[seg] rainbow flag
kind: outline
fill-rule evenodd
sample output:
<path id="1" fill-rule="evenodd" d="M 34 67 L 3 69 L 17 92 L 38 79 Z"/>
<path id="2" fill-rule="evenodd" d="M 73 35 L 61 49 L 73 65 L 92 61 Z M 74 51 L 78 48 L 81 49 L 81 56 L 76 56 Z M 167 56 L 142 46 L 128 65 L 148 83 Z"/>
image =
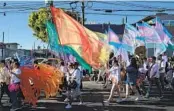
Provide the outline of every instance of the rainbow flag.
<path id="1" fill-rule="evenodd" d="M 51 11 L 54 23 L 58 32 L 61 45 L 65 46 L 75 46 L 79 48 L 79 54 L 87 63 L 96 68 L 99 68 L 101 64 L 105 64 L 108 60 L 109 58 L 110 48 L 105 43 L 100 40 L 99 34 L 97 34 L 94 32 L 88 29 L 83 26 L 78 22 L 68 15 L 62 10 L 58 8 L 58 9 L 54 7 L 51 7 Z"/>
<path id="2" fill-rule="evenodd" d="M 82 67 L 90 71 L 91 71 L 91 66 L 87 63 L 86 62 L 83 58 L 80 57 L 82 56 L 78 54 L 80 54 L 79 50 L 80 50 L 78 46 L 72 45 L 66 46 L 68 45 L 61 46 L 60 42 L 59 41 L 58 36 L 55 25 L 50 21 L 49 20 L 46 24 L 48 34 L 49 42 L 50 47 L 53 52 L 58 53 L 62 53 L 69 54 L 73 55 Z"/>

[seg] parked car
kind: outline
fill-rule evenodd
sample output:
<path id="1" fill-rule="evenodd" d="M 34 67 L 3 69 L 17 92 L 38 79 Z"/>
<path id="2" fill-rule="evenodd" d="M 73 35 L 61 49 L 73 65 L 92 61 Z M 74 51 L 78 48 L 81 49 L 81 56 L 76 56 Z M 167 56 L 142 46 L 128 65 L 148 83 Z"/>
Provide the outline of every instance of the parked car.
<path id="1" fill-rule="evenodd" d="M 53 66 L 57 66 L 59 64 L 60 60 L 61 59 L 53 58 L 50 58 L 43 60 L 41 63 L 47 64 Z"/>
<path id="2" fill-rule="evenodd" d="M 33 61 L 36 62 L 38 62 L 38 64 L 43 63 L 41 62 L 48 60 L 45 58 L 37 58 Z"/>

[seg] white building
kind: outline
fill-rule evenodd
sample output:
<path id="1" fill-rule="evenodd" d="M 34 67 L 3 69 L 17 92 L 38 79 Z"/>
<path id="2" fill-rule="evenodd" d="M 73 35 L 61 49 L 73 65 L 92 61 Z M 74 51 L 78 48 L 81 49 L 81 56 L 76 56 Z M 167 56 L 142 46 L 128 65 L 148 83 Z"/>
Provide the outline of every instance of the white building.
<path id="1" fill-rule="evenodd" d="M 0 43 L 0 59 L 3 59 L 8 57 L 12 57 L 18 50 L 18 48 L 19 44 L 17 43 Z"/>

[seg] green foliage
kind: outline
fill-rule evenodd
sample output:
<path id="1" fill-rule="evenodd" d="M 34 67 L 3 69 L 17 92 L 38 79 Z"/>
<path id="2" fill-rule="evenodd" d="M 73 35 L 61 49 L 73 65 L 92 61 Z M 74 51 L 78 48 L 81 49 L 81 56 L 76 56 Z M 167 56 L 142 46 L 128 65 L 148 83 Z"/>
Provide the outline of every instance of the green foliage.
<path id="1" fill-rule="evenodd" d="M 46 8 L 41 8 L 36 12 L 32 12 L 29 17 L 29 24 L 28 22 L 29 27 L 31 27 L 34 33 L 32 34 L 39 39 L 40 39 L 44 42 L 47 42 L 48 41 L 47 37 L 46 28 L 46 24 L 45 26 L 47 19 L 48 21 L 49 15 L 49 13 Z"/>
<path id="2" fill-rule="evenodd" d="M 32 27 L 33 33 L 33 34 L 37 39 L 41 39 L 44 42 L 48 42 L 48 39 L 46 29 L 46 21 L 50 19 L 51 18 L 50 16 L 50 12 L 46 9 L 48 8 L 40 8 L 37 12 L 33 12 L 30 14 L 28 24 L 31 29 Z M 80 15 L 74 12 L 67 11 L 66 13 L 72 17 L 73 18 L 77 20 L 81 23 L 81 20 Z"/>

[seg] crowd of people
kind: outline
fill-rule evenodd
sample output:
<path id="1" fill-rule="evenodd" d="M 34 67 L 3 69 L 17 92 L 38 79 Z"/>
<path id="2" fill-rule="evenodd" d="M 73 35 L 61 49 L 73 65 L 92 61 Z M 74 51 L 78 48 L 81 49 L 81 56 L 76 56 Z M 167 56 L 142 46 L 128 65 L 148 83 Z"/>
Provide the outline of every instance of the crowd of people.
<path id="1" fill-rule="evenodd" d="M 145 58 L 141 58 L 137 56 L 133 57 L 130 57 L 130 62 L 131 63 L 127 64 L 128 62 L 122 60 L 121 56 L 116 57 L 112 57 L 106 66 L 104 66 L 100 69 L 99 69 L 98 73 L 94 73 L 92 77 L 95 81 L 95 76 L 98 84 L 99 81 L 101 77 L 102 79 L 104 84 L 104 88 L 106 88 L 109 82 L 109 80 L 112 84 L 109 99 L 103 102 L 108 103 L 112 100 L 112 97 L 116 89 L 118 95 L 117 102 L 118 102 L 129 99 L 130 95 L 134 95 L 138 97 L 134 99 L 137 101 L 142 99 L 143 98 L 149 98 L 151 93 L 152 85 L 153 84 L 155 84 L 158 90 L 160 99 L 163 98 L 163 92 L 167 89 L 173 90 L 174 92 L 174 72 L 173 74 L 174 68 L 172 58 L 168 58 L 165 52 L 164 54 L 159 56 L 160 57 L 154 57 L 154 56 L 149 58 L 143 57 Z M 121 98 L 120 93 L 121 91 L 125 92 L 125 98 Z"/>
<path id="2" fill-rule="evenodd" d="M 101 80 L 102 80 L 105 88 L 107 87 L 110 82 L 112 85 L 109 98 L 105 101 L 103 102 L 108 103 L 113 99 L 114 91 L 117 91 L 118 98 L 117 98 L 116 102 L 120 102 L 129 99 L 130 95 L 134 95 L 136 96 L 135 101 L 141 100 L 143 98 L 149 98 L 151 95 L 152 85 L 155 84 L 158 90 L 159 94 L 159 98 L 162 99 L 164 90 L 169 89 L 174 91 L 174 73 L 173 75 L 174 68 L 172 60 L 172 58 L 168 58 L 165 53 L 156 58 L 155 56 L 147 58 L 146 57 L 142 58 L 135 56 L 130 57 L 130 61 L 129 64 L 120 57 L 122 56 L 114 57 L 110 58 L 110 59 L 107 64 L 103 65 L 101 65 L 100 69 L 93 69 L 92 73 L 90 76 L 90 80 L 95 80 L 97 84 Z M 79 67 L 78 63 L 68 65 L 68 68 L 66 68 L 64 62 L 62 62 L 60 68 L 62 72 L 64 72 L 65 77 L 64 82 L 64 86 L 66 87 L 67 95 L 67 99 L 66 97 L 65 101 L 67 104 L 66 108 L 71 108 L 72 101 L 77 98 L 79 98 L 80 102 L 80 104 L 82 104 L 82 100 L 80 90 L 81 92 L 82 80 L 83 75 L 86 75 L 83 70 Z M 120 93 L 125 91 L 125 96 L 123 99 Z"/>
<path id="3" fill-rule="evenodd" d="M 174 90 L 174 65 L 172 61 L 173 59 L 167 57 L 165 53 L 157 57 L 143 58 L 135 56 L 130 57 L 130 63 L 123 60 L 122 56 L 114 57 L 116 56 L 111 57 L 109 61 L 105 65 L 101 65 L 100 69 L 93 69 L 90 80 L 95 79 L 97 84 L 102 79 L 105 89 L 111 82 L 112 85 L 109 98 L 103 102 L 108 103 L 113 99 L 114 91 L 117 91 L 118 98 L 116 100 L 118 103 L 124 100 L 128 100 L 131 95 L 135 95 L 137 98 L 134 99 L 137 101 L 144 97 L 148 99 L 151 95 L 152 85 L 154 82 L 158 90 L 159 94 L 159 98 L 163 98 L 163 92 L 167 89 Z M 10 99 L 8 100 L 12 107 L 10 111 L 14 111 L 19 108 L 19 106 L 22 102 L 20 101 L 24 100 L 20 86 L 20 73 L 21 75 L 20 65 L 18 61 L 14 59 L 13 61 L 7 61 L 3 60 L 1 61 L 0 78 L 0 101 L 2 98 L 4 93 L 6 93 Z M 81 93 L 83 87 L 82 82 L 82 78 L 86 75 L 87 71 L 84 71 L 80 65 L 77 62 L 73 63 L 66 63 L 62 60 L 59 65 L 56 66 L 64 75 L 63 83 L 61 87 L 66 93 L 66 97 L 64 101 L 67 104 L 65 108 L 72 108 L 72 102 L 77 99 L 80 101 L 79 105 L 83 104 Z M 121 96 L 121 92 L 125 92 L 125 97 Z M 34 67 L 37 68 L 38 63 L 34 63 Z"/>

